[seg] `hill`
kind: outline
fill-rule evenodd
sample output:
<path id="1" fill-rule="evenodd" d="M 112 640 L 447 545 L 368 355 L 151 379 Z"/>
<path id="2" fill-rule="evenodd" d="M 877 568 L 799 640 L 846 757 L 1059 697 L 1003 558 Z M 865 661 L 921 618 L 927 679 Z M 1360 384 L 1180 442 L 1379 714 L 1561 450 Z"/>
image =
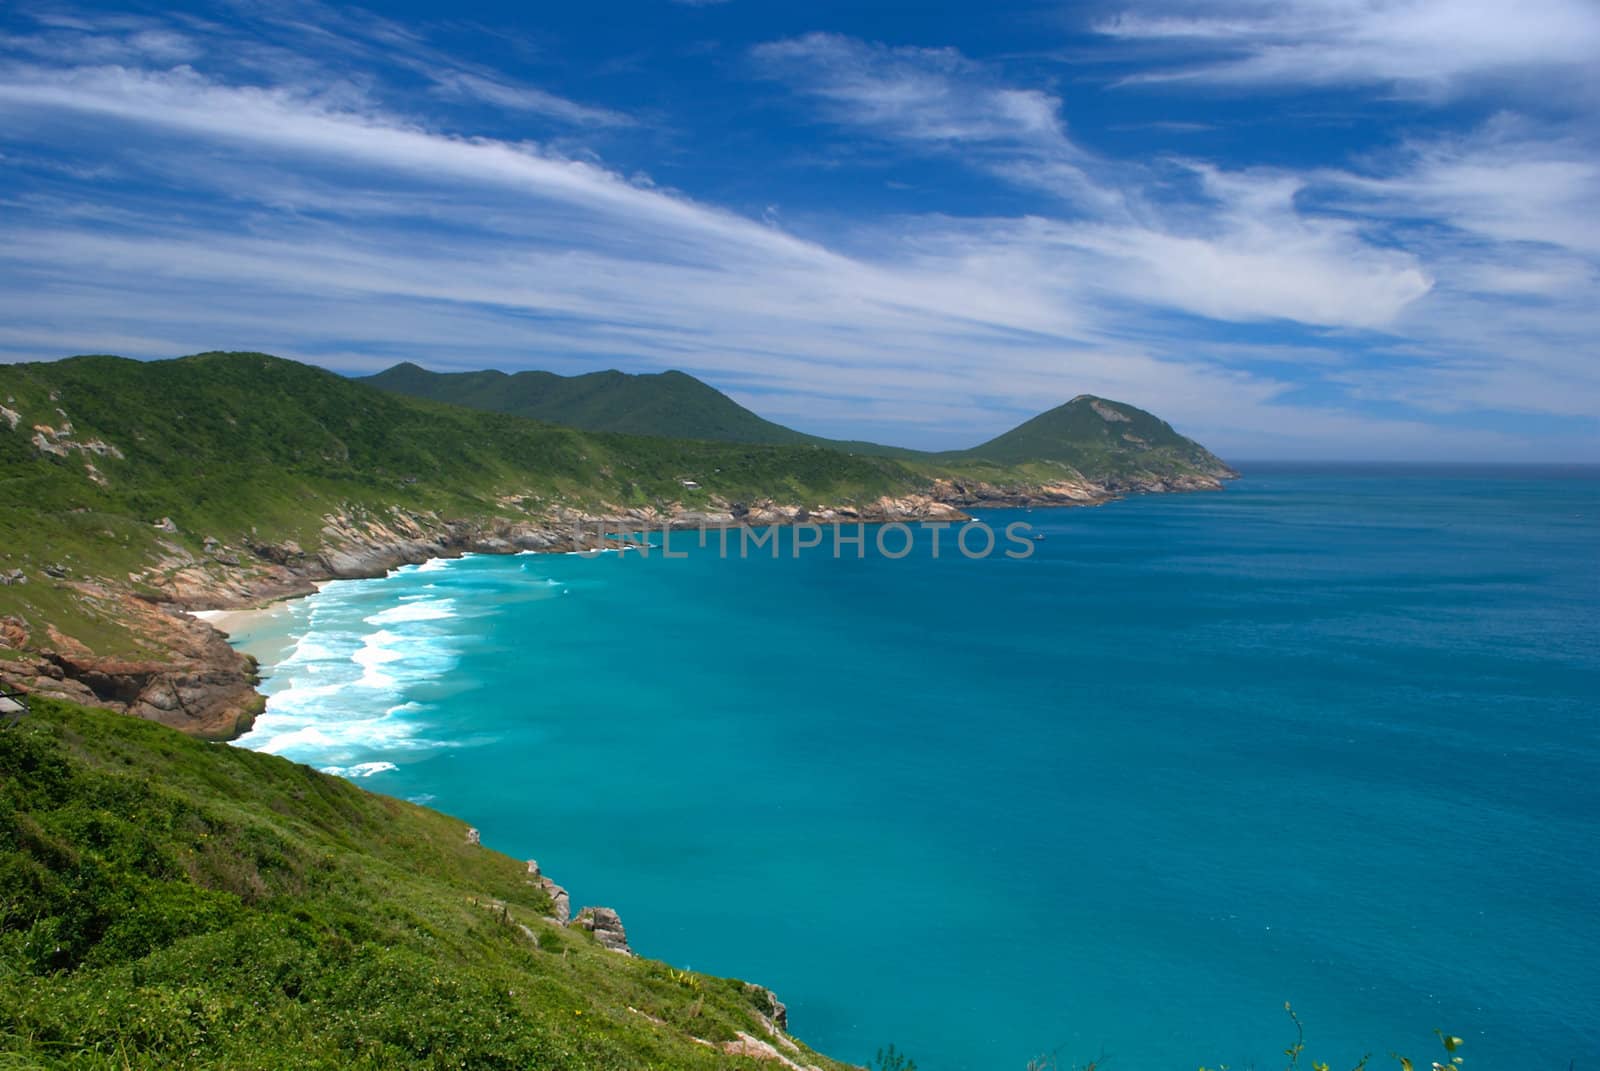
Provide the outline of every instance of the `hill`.
<path id="1" fill-rule="evenodd" d="M 610 370 L 565 378 L 545 371 L 436 373 L 405 362 L 361 381 L 389 392 L 488 411 L 509 413 L 582 429 L 753 444 L 812 445 L 859 456 L 894 458 L 927 473 L 1005 478 L 992 468 L 1043 462 L 1064 465 L 1091 479 L 1188 473 L 1225 477 L 1233 474 L 1222 461 L 1151 414 L 1127 404 L 1084 394 L 972 449 L 934 453 L 859 441 L 831 440 L 798 432 L 760 417 L 706 383 L 684 373 L 630 374 Z M 961 470 L 964 462 L 986 463 L 990 469 Z M 1043 469 L 1031 475 L 1048 481 L 1053 474 Z"/>
<path id="2" fill-rule="evenodd" d="M 1167 422 L 1129 404 L 1082 394 L 970 450 L 944 456 L 1015 465 L 1035 461 L 1053 461 L 1068 464 L 1089 476 L 1110 476 L 1141 468 L 1153 469 L 1163 466 L 1226 477 L 1233 474 L 1226 464 L 1195 441 L 1178 434 Z"/>
<path id="3" fill-rule="evenodd" d="M 524 371 L 511 374 L 495 370 L 454 373 L 434 373 L 411 363 L 402 363 L 362 381 L 383 390 L 418 398 L 516 415 L 593 431 L 728 442 L 789 445 L 825 443 L 819 439 L 764 419 L 697 378 L 675 370 L 650 374 L 627 374 L 613 370 L 566 377 L 544 371 Z"/>
<path id="4" fill-rule="evenodd" d="M 104 1071 L 114 1068 L 262 1069 L 435 1068 L 513 1069 L 772 1068 L 775 1052 L 822 1071 L 841 1067 L 788 1038 L 772 994 L 743 982 L 687 972 L 608 949 L 582 926 L 560 924 L 553 887 L 521 862 L 478 845 L 465 823 L 272 756 L 209 745 L 137 719 L 36 699 L 34 712 L 0 734 L 0 1065 Z"/>

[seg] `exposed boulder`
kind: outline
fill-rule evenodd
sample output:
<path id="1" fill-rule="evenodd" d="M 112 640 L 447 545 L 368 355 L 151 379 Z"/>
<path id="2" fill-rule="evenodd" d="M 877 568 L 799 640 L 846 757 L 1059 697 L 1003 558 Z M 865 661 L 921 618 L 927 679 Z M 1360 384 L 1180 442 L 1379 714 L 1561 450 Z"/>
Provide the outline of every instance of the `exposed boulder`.
<path id="1" fill-rule="evenodd" d="M 613 909 L 605 907 L 585 907 L 567 925 L 585 930 L 593 934 L 597 942 L 603 947 L 622 954 L 631 956 L 635 954 L 628 944 L 625 930 L 618 915 Z"/>

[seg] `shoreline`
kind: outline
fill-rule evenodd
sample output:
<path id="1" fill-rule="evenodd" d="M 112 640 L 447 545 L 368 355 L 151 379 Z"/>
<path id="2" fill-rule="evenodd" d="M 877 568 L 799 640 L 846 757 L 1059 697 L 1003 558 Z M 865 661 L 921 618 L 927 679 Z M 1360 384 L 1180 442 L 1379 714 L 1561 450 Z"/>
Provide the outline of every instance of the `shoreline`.
<path id="1" fill-rule="evenodd" d="M 973 519 L 966 510 L 1097 506 L 1135 494 L 1220 491 L 1233 471 L 1130 482 L 1053 484 L 1024 490 L 940 483 L 923 492 L 849 505 L 803 507 L 764 499 L 745 505 L 713 501 L 709 508 L 691 509 L 680 502 L 591 513 L 559 507 L 539 515 L 448 518 L 395 506 L 379 511 L 350 505 L 324 516 L 317 544 L 310 551 L 290 537 L 273 542 L 245 534 L 226 541 L 199 533 L 163 543 L 167 556 L 128 579 L 153 591 L 83 585 L 85 595 L 116 598 L 115 618 L 140 639 L 144 651 L 131 657 L 103 656 L 68 636 L 51 635 L 49 644 L 24 644 L 21 658 L 3 666 L 22 689 L 145 718 L 205 739 L 230 741 L 248 732 L 265 706 L 256 660 L 233 646 L 231 639 L 263 624 L 261 616 L 290 601 L 315 593 L 334 580 L 383 578 L 400 567 L 479 554 L 590 552 L 618 542 L 599 534 L 645 530 L 790 527 L 805 523 L 874 526 L 891 522 L 959 524 Z"/>
<path id="2" fill-rule="evenodd" d="M 311 581 L 314 590 L 278 596 L 260 604 L 233 608 L 183 610 L 183 612 L 215 629 L 231 641 L 236 635 L 247 633 L 280 612 L 285 612 L 294 603 L 319 593 L 336 580 Z"/>

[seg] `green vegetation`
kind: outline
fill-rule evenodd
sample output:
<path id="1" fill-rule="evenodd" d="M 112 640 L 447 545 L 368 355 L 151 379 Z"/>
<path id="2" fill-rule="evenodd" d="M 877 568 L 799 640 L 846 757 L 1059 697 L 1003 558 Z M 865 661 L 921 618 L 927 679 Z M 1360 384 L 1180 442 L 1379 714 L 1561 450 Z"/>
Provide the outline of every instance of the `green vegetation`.
<path id="1" fill-rule="evenodd" d="M 0 365 L 0 398 L 23 416 L 23 427 L 0 436 L 0 501 L 54 514 L 82 510 L 150 521 L 171 516 L 185 530 L 205 530 L 221 537 L 257 527 L 264 534 L 304 532 L 308 518 L 342 502 L 446 511 L 468 517 L 497 510 L 506 494 L 585 504 L 642 505 L 684 499 L 683 478 L 734 499 L 786 493 L 845 500 L 907 487 L 917 479 L 898 465 L 803 447 L 758 447 L 580 432 L 523 419 L 400 398 L 311 366 L 259 354 L 210 353 L 172 361 L 139 362 L 113 357 L 81 357 L 48 364 Z M 65 425 L 73 427 L 60 456 L 42 454 L 30 440 L 28 425 Z M 86 453 L 81 447 L 98 440 L 121 455 Z M 90 463 L 105 481 L 96 483 Z"/>
<path id="2" fill-rule="evenodd" d="M 33 714 L 0 733 L 0 1068 L 330 1068 L 618 1069 L 759 1067 L 714 1048 L 744 1033 L 766 1041 L 765 994 L 741 984 L 603 950 L 589 934 L 544 920 L 550 898 L 518 861 L 469 843 L 464 823 L 275 757 L 198 741 L 138 719 L 36 699 Z M 800 1062 L 839 1066 L 803 1050 Z"/>
<path id="3" fill-rule="evenodd" d="M 629 374 L 611 370 L 567 377 L 544 371 L 526 371 L 510 374 L 495 370 L 437 374 L 410 363 L 402 363 L 363 381 L 391 393 L 490 411 L 501 412 L 593 431 L 730 442 L 783 445 L 822 444 L 822 440 L 761 418 L 709 385 L 685 373 Z"/>
<path id="4" fill-rule="evenodd" d="M 926 487 L 928 478 L 890 460 L 850 456 L 809 446 L 758 446 L 592 433 L 387 394 L 322 369 L 260 354 L 209 353 L 171 361 L 140 362 L 109 356 L 85 356 L 47 364 L 0 365 L 0 405 L 18 416 L 16 427 L 0 412 L 0 574 L 20 569 L 28 583 L 0 586 L 0 615 L 53 625 L 102 653 L 144 654 L 97 601 L 61 580 L 94 579 L 113 589 L 163 557 L 163 542 L 200 554 L 206 536 L 231 544 L 295 540 L 315 554 L 328 513 L 382 514 L 393 507 L 471 521 L 491 517 L 544 516 L 556 504 L 578 508 L 659 506 L 679 500 L 693 507 L 717 494 L 731 501 L 856 502 Z M 154 527 L 171 518 L 176 533 Z"/>
<path id="5" fill-rule="evenodd" d="M 1227 466 L 1199 444 L 1177 433 L 1168 423 L 1137 407 L 1083 394 L 971 450 L 939 456 L 943 459 L 986 462 L 1004 466 L 1025 465 L 1032 462 L 1055 462 L 1067 464 L 1091 479 L 1110 478 L 1136 471 L 1226 473 Z"/>
<path id="6" fill-rule="evenodd" d="M 1223 474 L 1228 470 L 1218 458 L 1153 415 L 1129 405 L 1083 394 L 971 450 L 931 453 L 864 442 L 832 440 L 808 435 L 761 418 L 709 385 L 680 371 L 635 375 L 612 371 L 565 377 L 544 371 L 436 373 L 406 362 L 362 381 L 399 395 L 539 419 L 580 429 L 754 444 L 811 445 L 856 455 L 895 458 L 932 477 L 947 476 L 988 482 L 1053 481 L 1081 474 L 1091 479 L 1112 479 L 1137 474 Z"/>

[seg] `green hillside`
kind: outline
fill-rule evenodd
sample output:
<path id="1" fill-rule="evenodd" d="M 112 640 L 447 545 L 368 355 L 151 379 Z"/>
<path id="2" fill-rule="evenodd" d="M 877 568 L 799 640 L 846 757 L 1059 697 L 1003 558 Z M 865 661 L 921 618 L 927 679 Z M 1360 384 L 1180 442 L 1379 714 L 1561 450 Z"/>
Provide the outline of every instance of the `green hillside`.
<path id="1" fill-rule="evenodd" d="M 83 1069 L 377 1069 L 381 1068 L 602 1069 L 773 1067 L 723 1051 L 745 1034 L 821 1069 L 840 1067 L 771 1031 L 769 995 L 744 983 L 681 971 L 602 948 L 591 934 L 546 920 L 552 900 L 522 862 L 469 842 L 465 823 L 272 756 L 197 741 L 137 719 L 36 699 L 34 712 L 0 735 L 0 1067 Z"/>
<path id="2" fill-rule="evenodd" d="M 821 440 L 762 418 L 695 377 L 676 371 L 648 374 L 627 374 L 613 370 L 566 377 L 545 371 L 436 373 L 404 362 L 362 381 L 368 384 L 398 394 L 556 423 L 586 430 L 714 441 L 784 445 L 821 444 Z"/>
<path id="3" fill-rule="evenodd" d="M 107 356 L 79 357 L 47 364 L 0 365 L 0 398 L 24 418 L 15 432 L 0 436 L 0 502 L 54 511 L 87 508 L 151 519 L 171 515 L 181 526 L 236 531 L 251 524 L 282 528 L 333 500 L 360 499 L 471 512 L 510 492 L 564 497 L 576 503 L 606 501 L 640 505 L 685 494 L 680 480 L 691 477 L 707 490 L 736 497 L 779 493 L 847 498 L 908 487 L 915 477 L 891 463 L 801 447 L 763 447 L 580 432 L 525 419 L 402 398 L 311 366 L 260 354 L 210 353 L 168 361 L 142 362 Z M 46 433 L 44 451 L 27 429 L 41 423 L 65 434 Z"/>
<path id="4" fill-rule="evenodd" d="M 1129 404 L 1083 394 L 977 447 L 940 457 L 955 460 L 978 460 L 1014 466 L 1035 461 L 1051 461 L 1069 464 L 1091 478 L 1115 475 L 1138 468 L 1159 469 L 1162 465 L 1216 475 L 1231 474 L 1225 463 L 1196 442 L 1177 433 L 1167 422 Z"/>
<path id="5" fill-rule="evenodd" d="M 99 651 L 136 653 L 124 631 L 98 611 L 95 599 L 65 585 L 64 580 L 94 580 L 112 588 L 170 555 L 172 545 L 202 555 L 206 537 L 237 546 L 295 540 L 311 555 L 323 544 L 324 517 L 332 513 L 379 515 L 394 508 L 467 521 L 494 516 L 547 516 L 551 508 L 648 507 L 678 501 L 691 508 L 713 499 L 850 503 L 927 487 L 928 478 L 887 459 L 851 456 L 810 446 L 763 446 L 590 433 L 515 417 L 399 397 L 318 368 L 260 354 L 210 353 L 168 361 L 141 362 L 108 356 L 77 357 L 53 363 L 0 365 L 0 576 L 18 570 L 30 583 L 0 586 L 0 616 L 53 625 Z M 171 533 L 154 525 L 170 519 Z"/>
<path id="6" fill-rule="evenodd" d="M 704 382 L 681 372 L 630 375 L 611 370 L 566 378 L 544 371 L 436 373 L 406 362 L 362 381 L 394 393 L 494 412 L 505 412 L 582 429 L 756 444 L 810 444 L 858 456 L 896 458 L 932 475 L 949 474 L 980 479 L 1059 479 L 1062 464 L 1091 479 L 1159 471 L 1169 464 L 1175 473 L 1227 474 L 1229 470 L 1219 459 L 1154 416 L 1124 403 L 1083 395 L 973 449 L 933 453 L 860 441 L 832 440 L 810 436 L 761 418 Z M 1019 474 L 996 470 L 1038 462 L 1055 465 Z"/>

